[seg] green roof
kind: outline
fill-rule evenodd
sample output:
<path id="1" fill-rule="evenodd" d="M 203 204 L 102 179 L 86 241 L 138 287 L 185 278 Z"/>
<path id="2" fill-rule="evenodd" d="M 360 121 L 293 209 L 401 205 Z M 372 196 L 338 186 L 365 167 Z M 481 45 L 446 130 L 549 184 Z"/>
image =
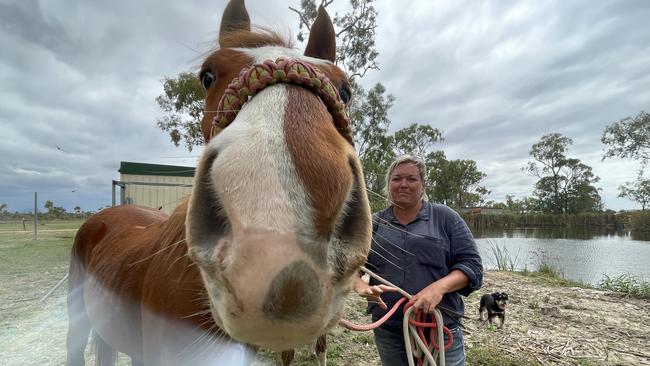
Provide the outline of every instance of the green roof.
<path id="1" fill-rule="evenodd" d="M 163 176 L 186 177 L 194 177 L 195 167 L 179 166 L 170 165 L 150 164 L 131 162 L 125 162 L 120 162 L 120 167 L 118 171 L 122 174 L 143 175 Z"/>

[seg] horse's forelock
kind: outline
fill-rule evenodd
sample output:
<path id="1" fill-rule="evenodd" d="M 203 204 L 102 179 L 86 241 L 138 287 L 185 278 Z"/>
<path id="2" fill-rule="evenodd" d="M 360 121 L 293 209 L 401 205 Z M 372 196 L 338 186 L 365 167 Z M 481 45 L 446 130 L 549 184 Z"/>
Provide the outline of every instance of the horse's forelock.
<path id="1" fill-rule="evenodd" d="M 282 35 L 279 32 L 264 28 L 257 27 L 254 31 L 240 30 L 227 33 L 220 36 L 219 47 L 220 49 L 231 48 L 255 48 L 267 46 L 278 46 L 292 49 L 294 46 L 290 38 Z"/>

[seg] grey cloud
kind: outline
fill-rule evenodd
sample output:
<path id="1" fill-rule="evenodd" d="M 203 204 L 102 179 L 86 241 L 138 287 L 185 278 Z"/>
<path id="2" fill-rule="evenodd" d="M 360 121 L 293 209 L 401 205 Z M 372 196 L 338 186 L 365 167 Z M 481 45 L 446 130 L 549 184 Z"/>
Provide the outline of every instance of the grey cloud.
<path id="1" fill-rule="evenodd" d="M 55 50 L 59 52 L 68 51 L 74 48 L 74 42 L 69 36 L 60 23 L 54 20 L 45 18 L 41 9 L 40 4 L 37 0 L 23 0 L 10 3 L 0 3 L 0 28 L 7 33 L 15 35 L 22 40 L 43 46 L 48 49 Z"/>
<path id="2" fill-rule="evenodd" d="M 376 3 L 379 13 L 378 47 L 382 71 L 369 73 L 362 82 L 367 86 L 381 81 L 397 99 L 391 113 L 392 131 L 414 122 L 427 123 L 444 130 L 446 141 L 438 146 L 452 159 L 473 159 L 489 175 L 484 183 L 493 193 L 490 199 L 504 199 L 506 194 L 529 195 L 535 180 L 521 172 L 531 146 L 545 133 L 559 132 L 575 139 L 570 154 L 592 165 L 599 176 L 605 202 L 615 208 L 634 207 L 633 202 L 615 198 L 617 186 L 634 178 L 634 171 L 621 162 L 600 162 L 600 135 L 606 125 L 647 108 L 650 93 L 650 29 L 644 26 L 650 15 L 650 8 L 642 1 L 590 2 L 585 1 L 515 2 L 411 1 L 383 0 Z M 172 146 L 167 136 L 154 126 L 160 112 L 153 98 L 162 92 L 160 80 L 197 67 L 204 53 L 213 48 L 224 1 L 200 0 L 172 2 L 116 0 L 111 2 L 78 0 L 18 1 L 0 0 L 0 47 L 8 52 L 0 52 L 0 126 L 6 138 L 0 149 L 0 202 L 7 202 L 11 209 L 30 208 L 30 196 L 37 189 L 58 204 L 93 209 L 110 203 L 110 181 L 118 177 L 119 160 L 194 165 L 198 151 L 191 154 Z M 286 32 L 297 29 L 298 22 L 287 6 L 259 0 L 246 0 L 254 23 Z"/>

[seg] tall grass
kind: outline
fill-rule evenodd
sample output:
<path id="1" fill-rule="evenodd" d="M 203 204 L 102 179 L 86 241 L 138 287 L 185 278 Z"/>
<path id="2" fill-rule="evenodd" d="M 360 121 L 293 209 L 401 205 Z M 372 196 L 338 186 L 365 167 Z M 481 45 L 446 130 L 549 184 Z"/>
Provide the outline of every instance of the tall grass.
<path id="1" fill-rule="evenodd" d="M 479 230 L 487 228 L 542 227 L 575 228 L 578 227 L 591 227 L 623 229 L 632 222 L 625 215 L 610 213 L 593 213 L 571 214 L 513 214 L 505 212 L 502 214 L 473 214 L 463 213 L 461 215 L 470 228 Z M 640 230 L 644 228 L 638 224 L 635 226 L 629 226 L 631 230 Z"/>
<path id="2" fill-rule="evenodd" d="M 639 211 L 635 212 L 627 213 L 626 218 L 627 225 L 631 231 L 641 231 L 650 232 L 650 211 Z"/>
<path id="3" fill-rule="evenodd" d="M 561 270 L 557 260 L 551 257 L 544 251 L 539 250 L 533 252 L 533 256 L 535 259 L 536 272 L 552 278 L 564 278 L 564 274 Z"/>
<path id="4" fill-rule="evenodd" d="M 638 278 L 630 274 L 625 274 L 614 277 L 610 277 L 605 275 L 599 284 L 599 288 L 605 291 L 616 292 L 622 293 L 633 297 L 650 298 L 650 282 L 646 281 L 642 278 Z"/>
<path id="5" fill-rule="evenodd" d="M 519 251 L 513 260 L 506 246 L 500 246 L 494 241 L 490 239 L 488 242 L 495 260 L 496 265 L 498 270 L 507 271 L 515 271 L 517 268 L 517 264 L 519 255 Z"/>

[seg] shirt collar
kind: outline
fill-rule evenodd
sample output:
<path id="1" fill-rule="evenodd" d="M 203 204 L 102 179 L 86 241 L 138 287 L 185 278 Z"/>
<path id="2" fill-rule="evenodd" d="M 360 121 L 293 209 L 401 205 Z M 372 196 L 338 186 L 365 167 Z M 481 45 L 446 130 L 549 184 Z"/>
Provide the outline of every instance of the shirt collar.
<path id="1" fill-rule="evenodd" d="M 421 209 L 413 222 L 420 220 L 424 220 L 427 221 L 429 220 L 429 216 L 428 214 L 430 203 L 425 201 L 422 201 L 422 205 Z M 390 206 L 386 211 L 387 216 L 386 219 L 394 223 L 399 223 L 399 222 L 395 217 L 393 213 L 392 206 Z"/>

